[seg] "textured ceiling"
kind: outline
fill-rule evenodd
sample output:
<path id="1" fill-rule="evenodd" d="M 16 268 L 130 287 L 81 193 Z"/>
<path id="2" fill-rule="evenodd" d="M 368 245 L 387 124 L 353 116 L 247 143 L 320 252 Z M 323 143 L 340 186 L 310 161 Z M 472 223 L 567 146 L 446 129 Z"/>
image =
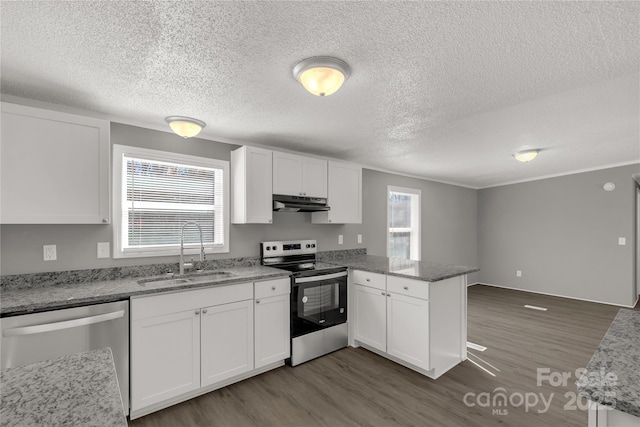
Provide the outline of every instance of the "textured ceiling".
<path id="1" fill-rule="evenodd" d="M 478 188 L 575 171 L 640 161 L 639 85 L 640 2 L 338 2 L 72 1 L 50 2 L 1 1 L 1 93 L 53 103 L 129 119 L 153 127 L 162 126 L 165 115 L 187 115 L 206 121 L 203 137 L 223 142 L 258 144 L 358 162 L 368 166 Z M 298 61 L 318 54 L 335 56 L 349 62 L 353 73 L 339 92 L 325 99 L 309 95 L 292 77 L 291 70 Z M 510 155 L 526 147 L 543 149 L 536 161 L 520 165 Z"/>

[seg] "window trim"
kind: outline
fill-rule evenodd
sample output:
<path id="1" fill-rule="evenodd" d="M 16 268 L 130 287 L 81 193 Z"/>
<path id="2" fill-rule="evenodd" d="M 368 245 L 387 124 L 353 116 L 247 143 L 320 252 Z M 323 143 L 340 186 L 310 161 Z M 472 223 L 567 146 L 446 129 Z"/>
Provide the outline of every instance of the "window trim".
<path id="1" fill-rule="evenodd" d="M 386 197 L 387 209 L 385 229 L 386 235 L 386 253 L 388 257 L 390 248 L 389 244 L 391 227 L 389 227 L 390 222 L 389 213 L 389 196 L 391 192 L 404 194 L 418 197 L 418 203 L 414 205 L 412 202 L 412 218 L 417 218 L 417 223 L 415 226 L 415 237 L 411 232 L 412 240 L 415 239 L 415 253 L 410 260 L 421 261 L 421 208 L 422 198 L 420 189 L 414 189 L 410 188 L 393 186 L 389 185 L 387 189 Z M 394 227 L 395 231 L 413 231 L 414 227 L 407 228 L 405 227 L 400 228 Z"/>
<path id="2" fill-rule="evenodd" d="M 229 161 L 156 150 L 132 146 L 114 144 L 112 162 L 113 167 L 112 186 L 113 191 L 112 198 L 112 210 L 113 259 L 167 256 L 176 256 L 180 254 L 179 246 L 132 249 L 123 250 L 122 231 L 123 224 L 122 205 L 123 201 L 122 180 L 122 160 L 124 155 L 135 157 L 137 156 L 151 160 L 180 163 L 187 165 L 218 168 L 223 170 L 223 186 L 222 190 L 223 198 L 223 235 L 224 243 L 220 245 L 205 244 L 205 253 L 229 253 L 230 195 L 229 189 L 230 185 Z M 196 248 L 200 245 L 185 244 L 185 248 Z"/>

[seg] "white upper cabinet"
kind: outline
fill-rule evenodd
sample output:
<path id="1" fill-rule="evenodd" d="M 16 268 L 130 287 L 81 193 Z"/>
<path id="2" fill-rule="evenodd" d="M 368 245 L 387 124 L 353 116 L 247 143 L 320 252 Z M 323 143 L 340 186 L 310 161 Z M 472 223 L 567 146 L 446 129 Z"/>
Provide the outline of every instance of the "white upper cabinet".
<path id="1" fill-rule="evenodd" d="M 330 210 L 322 212 L 312 212 L 312 223 L 336 224 L 357 223 L 362 223 L 362 168 L 352 164 L 328 161 L 328 193 L 327 200 Z"/>
<path id="2" fill-rule="evenodd" d="M 110 134 L 108 121 L 3 102 L 0 152 L 0 222 L 4 224 L 93 224 L 110 223 L 110 193 L 109 189 L 110 159 Z"/>
<path id="3" fill-rule="evenodd" d="M 231 171 L 232 203 L 231 222 L 235 224 L 260 223 L 272 223 L 273 208 L 272 203 L 272 151 L 248 146 L 244 146 L 231 152 Z"/>
<path id="4" fill-rule="evenodd" d="M 312 197 L 327 197 L 327 161 L 287 153 L 273 152 L 273 194 Z"/>

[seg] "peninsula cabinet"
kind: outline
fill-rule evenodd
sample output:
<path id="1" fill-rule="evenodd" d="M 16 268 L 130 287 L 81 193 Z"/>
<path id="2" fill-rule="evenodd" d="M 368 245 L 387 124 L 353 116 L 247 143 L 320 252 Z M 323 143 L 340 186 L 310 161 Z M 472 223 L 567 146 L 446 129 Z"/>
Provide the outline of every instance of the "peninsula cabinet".
<path id="1" fill-rule="evenodd" d="M 235 224 L 269 224 L 273 222 L 272 185 L 272 151 L 248 146 L 243 146 L 231 152 L 231 185 L 232 191 L 231 222 Z"/>
<path id="2" fill-rule="evenodd" d="M 311 158 L 287 153 L 273 152 L 273 194 L 296 196 L 327 198 L 327 161 L 319 159 Z"/>
<path id="3" fill-rule="evenodd" d="M 362 346 L 432 378 L 436 378 L 466 358 L 466 275 L 436 282 L 423 281 L 356 270 L 351 273 L 354 299 L 353 304 L 354 313 L 353 346 Z"/>
<path id="4" fill-rule="evenodd" d="M 312 212 L 312 223 L 325 224 L 333 224 L 362 223 L 362 168 L 356 165 L 345 163 L 328 161 L 328 178 L 327 199 L 330 210 L 321 212 Z"/>
<path id="5" fill-rule="evenodd" d="M 284 278 L 253 283 L 251 282 L 131 298 L 131 420 L 136 418 L 282 365 L 289 356 L 289 307 L 290 279 Z"/>
<path id="6" fill-rule="evenodd" d="M 110 222 L 110 196 L 109 192 L 110 158 L 110 134 L 108 121 L 15 104 L 3 102 L 1 115 L 0 192 L 0 222 L 4 224 L 105 224 Z"/>

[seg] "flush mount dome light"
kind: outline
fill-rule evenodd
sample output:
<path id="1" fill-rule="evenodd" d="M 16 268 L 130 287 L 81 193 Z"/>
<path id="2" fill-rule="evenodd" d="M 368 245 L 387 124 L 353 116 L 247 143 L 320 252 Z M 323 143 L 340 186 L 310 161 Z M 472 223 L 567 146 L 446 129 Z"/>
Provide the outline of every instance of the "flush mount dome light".
<path id="1" fill-rule="evenodd" d="M 538 149 L 533 149 L 531 150 L 526 150 L 515 153 L 513 156 L 515 159 L 521 162 L 528 162 L 534 159 L 538 154 L 540 150 Z"/>
<path id="2" fill-rule="evenodd" d="M 184 138 L 188 138 L 193 137 L 199 134 L 202 129 L 206 126 L 205 122 L 192 118 L 180 116 L 169 116 L 165 118 L 165 119 L 173 131 L 180 136 Z"/>
<path id="3" fill-rule="evenodd" d="M 300 82 L 305 88 L 309 92 L 317 96 L 327 96 L 336 92 L 348 78 L 350 73 L 350 69 L 347 63 L 337 58 L 322 56 L 318 56 L 305 59 L 296 65 L 293 70 L 294 78 Z"/>

